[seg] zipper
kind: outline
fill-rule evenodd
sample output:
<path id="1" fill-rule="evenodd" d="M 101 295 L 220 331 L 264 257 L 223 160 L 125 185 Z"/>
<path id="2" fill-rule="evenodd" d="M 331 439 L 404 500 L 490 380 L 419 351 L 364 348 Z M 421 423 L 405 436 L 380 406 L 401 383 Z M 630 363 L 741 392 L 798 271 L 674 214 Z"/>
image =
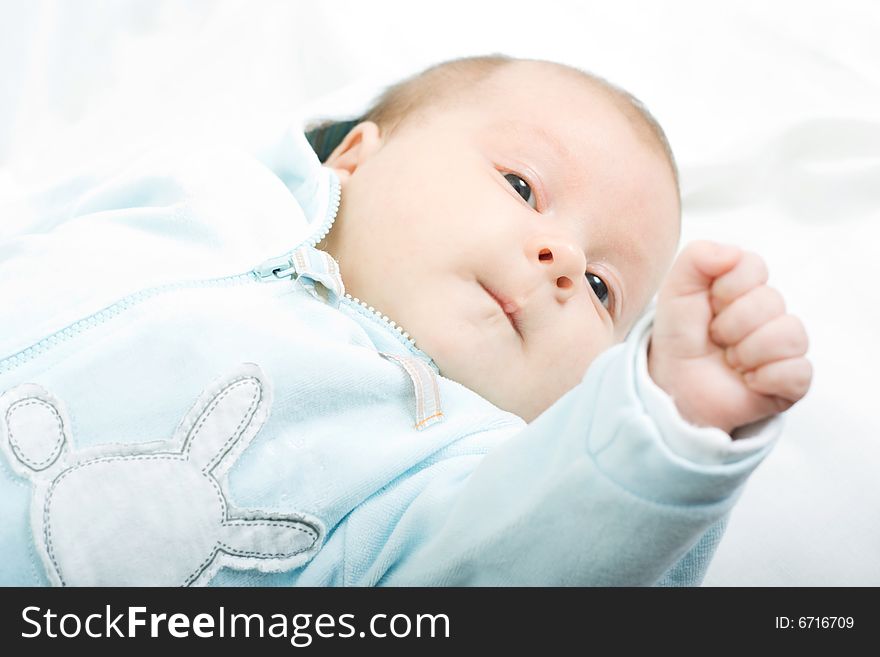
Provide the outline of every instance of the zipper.
<path id="1" fill-rule="evenodd" d="M 353 307 L 363 314 L 369 313 L 373 318 L 382 324 L 398 337 L 404 345 L 413 350 L 418 350 L 414 339 L 401 327 L 373 307 L 345 292 L 344 299 L 350 307 Z"/>
<path id="2" fill-rule="evenodd" d="M 380 324 L 388 330 L 415 356 L 422 360 L 438 374 L 439 368 L 428 354 L 418 348 L 413 338 L 399 325 L 373 307 L 346 292 L 344 297 L 339 300 L 354 310 Z"/>
<path id="3" fill-rule="evenodd" d="M 76 321 L 12 355 L 0 360 L 0 375 L 8 372 L 91 328 L 98 326 L 136 305 L 164 293 L 180 290 L 213 287 L 230 287 L 250 283 L 289 279 L 294 272 L 290 253 L 305 245 L 313 247 L 322 241 L 330 231 L 338 213 L 341 195 L 339 179 L 332 170 L 326 169 L 330 177 L 329 202 L 325 218 L 316 232 L 285 254 L 262 262 L 247 272 L 216 278 L 172 283 L 145 289 L 127 296 L 101 310 Z"/>

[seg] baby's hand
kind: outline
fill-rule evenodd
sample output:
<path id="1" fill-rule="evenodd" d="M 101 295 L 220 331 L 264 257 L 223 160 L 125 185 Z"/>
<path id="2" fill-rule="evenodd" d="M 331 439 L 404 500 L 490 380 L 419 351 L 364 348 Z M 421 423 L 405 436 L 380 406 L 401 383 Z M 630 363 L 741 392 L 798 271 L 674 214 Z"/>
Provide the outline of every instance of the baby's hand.
<path id="1" fill-rule="evenodd" d="M 759 256 L 732 246 L 702 241 L 688 244 L 678 257 L 660 290 L 648 357 L 649 373 L 656 383 L 673 398 L 681 416 L 694 425 L 718 427 L 729 433 L 738 427 L 786 410 L 806 394 L 812 378 L 812 366 L 805 356 L 808 340 L 803 324 L 794 316 L 786 314 L 784 300 L 778 291 L 766 285 L 768 274 L 766 266 Z"/>

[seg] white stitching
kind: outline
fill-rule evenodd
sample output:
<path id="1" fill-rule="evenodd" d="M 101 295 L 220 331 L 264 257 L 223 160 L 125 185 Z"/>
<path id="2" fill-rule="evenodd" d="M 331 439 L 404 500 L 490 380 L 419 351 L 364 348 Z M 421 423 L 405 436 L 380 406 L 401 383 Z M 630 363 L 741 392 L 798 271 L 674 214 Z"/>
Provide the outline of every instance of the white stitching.
<path id="1" fill-rule="evenodd" d="M 7 409 L 6 418 L 9 440 L 14 454 L 19 461 L 36 471 L 44 470 L 55 462 L 60 454 L 65 442 L 62 420 L 56 408 L 51 404 L 42 399 L 30 397 L 14 403 Z M 14 410 L 37 404 L 43 405 L 48 408 L 55 417 L 61 439 L 57 441 L 52 453 L 43 461 L 35 462 L 26 457 L 24 449 L 15 441 L 12 428 L 11 417 Z"/>

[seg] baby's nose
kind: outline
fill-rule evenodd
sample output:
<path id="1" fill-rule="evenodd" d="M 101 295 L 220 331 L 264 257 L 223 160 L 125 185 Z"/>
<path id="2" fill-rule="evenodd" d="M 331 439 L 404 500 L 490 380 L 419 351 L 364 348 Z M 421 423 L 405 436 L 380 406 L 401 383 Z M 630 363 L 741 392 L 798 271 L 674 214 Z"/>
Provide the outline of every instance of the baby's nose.
<path id="1" fill-rule="evenodd" d="M 580 247 L 564 239 L 545 239 L 534 241 L 531 250 L 533 259 L 553 286 L 558 298 L 564 300 L 576 293 L 580 279 L 584 276 L 586 268 L 585 257 Z"/>

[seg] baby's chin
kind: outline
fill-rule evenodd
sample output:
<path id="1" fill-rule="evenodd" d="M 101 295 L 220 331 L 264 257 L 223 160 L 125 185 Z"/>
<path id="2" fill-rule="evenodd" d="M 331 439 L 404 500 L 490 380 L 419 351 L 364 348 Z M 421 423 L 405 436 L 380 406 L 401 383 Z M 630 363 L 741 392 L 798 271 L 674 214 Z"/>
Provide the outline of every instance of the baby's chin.
<path id="1" fill-rule="evenodd" d="M 429 341 L 418 345 L 434 360 L 442 376 L 463 385 L 500 409 L 518 416 L 528 423 L 535 419 L 581 381 L 589 363 L 562 372 L 559 368 L 539 367 L 525 360 L 519 361 L 515 354 L 505 352 L 481 357 L 472 351 L 468 353 L 457 347 L 448 352 L 435 343 L 433 351 L 427 349 Z"/>
<path id="2" fill-rule="evenodd" d="M 551 350 L 536 361 L 535 355 L 529 358 L 517 341 L 511 341 L 518 346 L 510 347 L 504 340 L 493 338 L 480 341 L 479 347 L 462 350 L 462 344 L 473 344 L 473 335 L 457 335 L 447 330 L 428 330 L 413 336 L 421 350 L 432 358 L 443 376 L 468 388 L 500 409 L 518 416 L 528 423 L 536 418 L 582 380 L 584 373 L 597 354 L 590 354 L 589 350 L 580 350 L 577 356 L 558 350 Z M 430 325 L 430 329 L 449 326 L 438 322 Z M 492 347 L 504 342 L 504 347 Z M 560 364 L 568 366 L 562 369 Z"/>
<path id="3" fill-rule="evenodd" d="M 524 386 L 511 385 L 510 377 L 505 377 L 504 383 L 494 385 L 483 382 L 474 386 L 467 386 L 500 409 L 516 415 L 525 421 L 530 422 L 538 417 L 549 408 L 567 392 L 578 384 L 580 379 L 576 378 L 566 383 L 558 380 L 550 381 L 532 381 L 530 385 Z"/>
<path id="4" fill-rule="evenodd" d="M 550 395 L 542 399 L 531 398 L 520 400 L 514 400 L 508 403 L 503 399 L 494 405 L 519 417 L 529 424 L 549 408 L 566 392 L 564 391 L 557 395 Z"/>

